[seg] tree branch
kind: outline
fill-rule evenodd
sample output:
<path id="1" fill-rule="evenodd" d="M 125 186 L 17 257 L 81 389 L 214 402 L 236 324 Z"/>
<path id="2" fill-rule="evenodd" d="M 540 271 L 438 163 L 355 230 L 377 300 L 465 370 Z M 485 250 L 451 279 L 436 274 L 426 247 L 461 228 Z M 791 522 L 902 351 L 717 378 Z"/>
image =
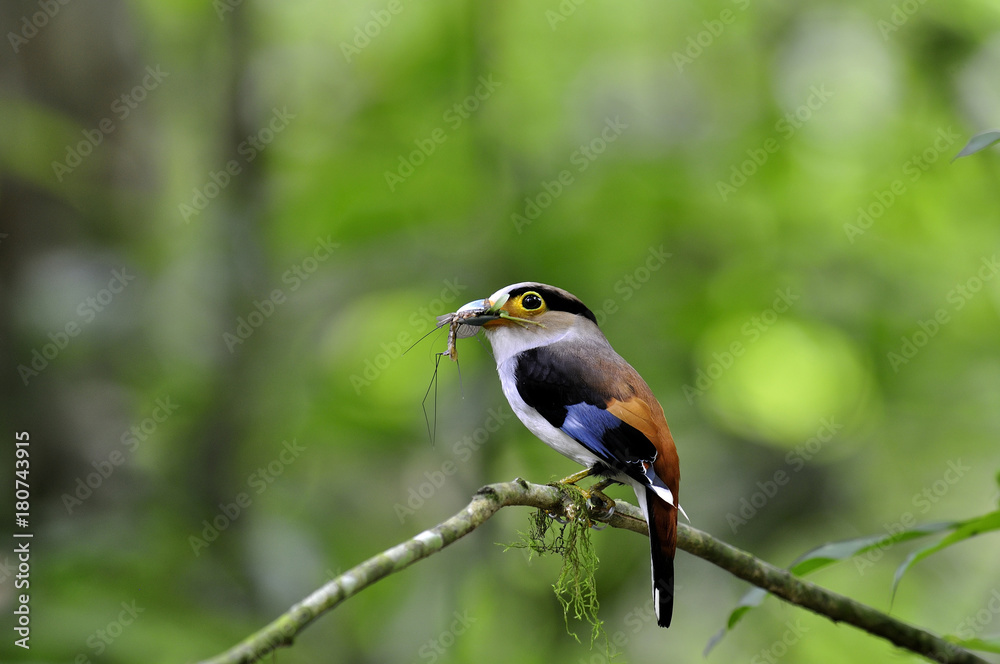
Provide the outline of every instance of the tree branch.
<path id="1" fill-rule="evenodd" d="M 297 635 L 318 617 L 379 580 L 439 551 L 482 525 L 501 508 L 509 506 L 528 506 L 564 513 L 573 503 L 555 486 L 531 484 L 517 478 L 514 482 L 493 484 L 482 487 L 462 511 L 436 526 L 354 567 L 323 586 L 271 623 L 224 653 L 206 661 L 202 664 L 251 664 L 279 647 L 290 646 Z M 719 567 L 787 601 L 839 622 L 844 622 L 932 660 L 946 664 L 987 664 L 984 660 L 928 632 L 900 621 L 875 609 L 801 579 L 690 526 L 678 523 L 678 547 Z M 618 500 L 613 514 L 607 518 L 591 514 L 592 520 L 605 522 L 612 526 L 648 535 L 646 524 L 639 510 L 631 504 Z"/>

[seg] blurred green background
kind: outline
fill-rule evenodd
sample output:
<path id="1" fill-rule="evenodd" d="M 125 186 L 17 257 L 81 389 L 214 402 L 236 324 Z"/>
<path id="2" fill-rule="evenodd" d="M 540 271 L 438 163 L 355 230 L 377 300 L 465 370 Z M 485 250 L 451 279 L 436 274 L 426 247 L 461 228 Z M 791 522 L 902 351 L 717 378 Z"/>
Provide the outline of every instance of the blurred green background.
<path id="1" fill-rule="evenodd" d="M 473 339 L 459 341 L 460 366 L 440 364 L 435 444 L 430 443 L 421 404 L 445 335 L 434 333 L 403 355 L 439 315 L 515 281 L 538 280 L 569 289 L 598 313 L 607 337 L 652 385 L 670 420 L 682 463 L 681 500 L 695 525 L 782 566 L 816 543 L 890 530 L 896 523 L 969 517 L 997 507 L 1000 460 L 1000 229 L 997 149 L 948 163 L 973 134 L 1000 126 L 1000 2 L 777 3 L 750 0 L 634 6 L 570 0 L 538 2 L 78 2 L 6 0 L 0 7 L 0 342 L 3 348 L 3 469 L 13 469 L 14 432 L 31 433 L 32 649 L 15 648 L 10 629 L 0 644 L 2 661 L 189 662 L 218 653 L 268 622 L 330 577 L 458 512 L 478 486 L 519 476 L 543 483 L 577 469 L 534 438 L 509 413 L 488 352 Z M 604 662 L 606 651 L 568 637 L 552 587 L 560 561 L 502 551 L 527 526 L 528 510 L 509 509 L 457 545 L 365 591 L 310 627 L 281 662 Z M 627 662 L 695 661 L 747 585 L 681 551 L 674 627 L 660 631 L 651 622 L 646 541 L 611 529 L 596 534 L 601 614 Z M 939 633 L 1000 633 L 998 537 L 966 542 L 918 565 L 899 588 L 891 613 Z M 770 599 L 712 651 L 707 661 L 912 661 L 885 643 Z M 912 547 L 902 545 L 816 575 L 817 582 L 887 610 L 893 570 Z M 0 605 L 8 625 L 13 605 L 12 546 L 0 552 Z M 13 518 L 12 470 L 2 478 L 4 520 Z"/>

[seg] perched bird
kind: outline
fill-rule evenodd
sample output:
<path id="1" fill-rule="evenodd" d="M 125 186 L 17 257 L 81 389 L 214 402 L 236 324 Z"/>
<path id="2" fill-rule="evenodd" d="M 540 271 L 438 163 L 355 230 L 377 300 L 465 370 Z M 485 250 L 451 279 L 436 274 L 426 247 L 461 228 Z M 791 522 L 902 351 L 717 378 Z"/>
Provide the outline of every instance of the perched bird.
<path id="1" fill-rule="evenodd" d="M 563 481 L 573 483 L 591 474 L 604 478 L 597 488 L 613 482 L 631 485 L 649 526 L 651 551 L 654 606 L 659 626 L 668 627 L 672 617 L 679 480 L 679 460 L 662 408 L 643 379 L 611 346 L 599 328 L 594 314 L 577 298 L 563 289 L 535 282 L 523 282 L 504 287 L 486 299 L 469 302 L 451 316 L 466 326 L 481 326 L 491 344 L 504 393 L 514 412 L 530 431 L 560 453 L 587 468 Z M 468 336 L 473 328 L 459 330 L 458 336 Z"/>

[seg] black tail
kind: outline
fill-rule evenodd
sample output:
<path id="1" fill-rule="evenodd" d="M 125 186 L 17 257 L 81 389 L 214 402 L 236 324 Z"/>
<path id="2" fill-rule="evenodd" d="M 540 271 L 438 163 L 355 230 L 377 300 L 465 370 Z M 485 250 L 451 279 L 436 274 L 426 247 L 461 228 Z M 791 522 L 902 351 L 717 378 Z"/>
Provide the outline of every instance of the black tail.
<path id="1" fill-rule="evenodd" d="M 653 591 L 653 598 L 658 626 L 669 627 L 672 616 L 674 597 L 674 556 L 676 544 L 677 509 L 660 499 L 652 489 L 647 488 L 644 504 L 650 537 Z"/>

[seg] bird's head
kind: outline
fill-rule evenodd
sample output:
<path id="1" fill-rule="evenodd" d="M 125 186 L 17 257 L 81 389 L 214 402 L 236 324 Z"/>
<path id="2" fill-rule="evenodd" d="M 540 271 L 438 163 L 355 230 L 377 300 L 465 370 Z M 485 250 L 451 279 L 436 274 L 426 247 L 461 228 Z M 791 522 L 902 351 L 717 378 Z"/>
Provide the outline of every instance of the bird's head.
<path id="1" fill-rule="evenodd" d="M 597 326 L 597 320 L 593 312 L 576 297 L 563 289 L 536 282 L 521 282 L 501 288 L 488 298 L 469 302 L 458 310 L 463 324 L 482 327 L 493 345 L 498 363 L 513 354 L 529 348 L 550 344 L 571 334 L 578 334 L 604 340 Z"/>

